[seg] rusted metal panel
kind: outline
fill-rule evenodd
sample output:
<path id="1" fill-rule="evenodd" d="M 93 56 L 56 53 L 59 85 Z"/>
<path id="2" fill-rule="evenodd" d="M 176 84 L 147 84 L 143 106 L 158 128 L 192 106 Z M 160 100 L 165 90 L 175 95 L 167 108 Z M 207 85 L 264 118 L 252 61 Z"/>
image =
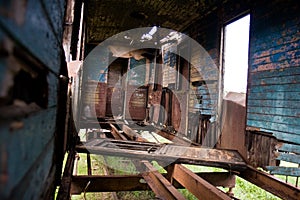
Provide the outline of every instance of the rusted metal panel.
<path id="1" fill-rule="evenodd" d="M 126 113 L 126 119 L 140 120 L 144 120 L 146 117 L 147 96 L 147 94 L 148 88 L 144 87 L 141 87 L 137 88 L 134 86 L 128 86 L 127 89 L 127 95 L 128 93 L 127 102 L 127 109 L 124 110 L 128 111 Z"/>
<path id="2" fill-rule="evenodd" d="M 122 115 L 123 105 L 124 101 L 123 100 L 123 92 L 122 88 L 116 87 L 109 87 L 108 89 L 107 87 L 106 98 L 106 116 L 113 116 L 117 117 L 118 115 Z"/>
<path id="3" fill-rule="evenodd" d="M 97 101 L 96 100 L 95 105 L 96 113 L 97 117 L 102 118 L 104 118 L 106 116 L 106 112 L 107 94 L 107 85 L 106 83 L 98 82 L 97 88 L 95 94 Z"/>
<path id="4" fill-rule="evenodd" d="M 228 200 L 232 198 L 230 197 L 220 190 L 215 187 L 205 180 L 195 174 L 184 166 L 176 164 L 174 168 L 173 177 L 173 178 L 186 188 L 188 190 L 192 193 L 199 199 L 226 199 Z"/>
<path id="5" fill-rule="evenodd" d="M 218 147 L 228 149 L 234 149 L 239 151 L 243 158 L 247 158 L 247 149 L 245 145 L 245 129 L 246 109 L 245 105 L 246 95 L 239 93 L 228 93 L 223 101 L 222 126 L 221 134 Z"/>

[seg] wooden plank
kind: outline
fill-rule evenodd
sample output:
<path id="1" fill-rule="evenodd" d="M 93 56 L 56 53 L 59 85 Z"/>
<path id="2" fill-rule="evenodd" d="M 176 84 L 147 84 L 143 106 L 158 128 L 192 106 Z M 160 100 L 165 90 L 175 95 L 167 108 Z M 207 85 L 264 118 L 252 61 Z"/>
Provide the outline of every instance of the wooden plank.
<path id="1" fill-rule="evenodd" d="M 147 140 L 142 137 L 132 129 L 128 126 L 124 124 L 121 127 L 122 130 L 131 140 L 136 141 L 143 142 L 147 142 Z"/>
<path id="2" fill-rule="evenodd" d="M 279 157 L 278 155 L 277 160 L 280 160 L 289 162 L 296 163 L 300 164 L 300 155 L 291 154 L 287 153 L 279 153 Z"/>
<path id="3" fill-rule="evenodd" d="M 280 126 L 282 126 L 279 124 L 282 124 L 290 126 L 291 128 L 294 127 L 296 131 L 297 127 L 298 128 L 300 129 L 300 117 L 294 117 L 279 115 L 265 114 L 257 113 L 259 114 L 253 113 L 251 111 L 247 113 L 247 119 L 250 120 L 256 120 L 266 122 L 277 123 L 279 127 Z"/>
<path id="4" fill-rule="evenodd" d="M 258 119 L 247 119 L 247 125 L 249 126 L 256 127 L 262 131 L 264 131 L 274 133 L 275 131 L 284 133 L 288 133 L 296 135 L 299 135 L 300 131 L 300 127 L 298 126 L 286 124 L 281 124 L 270 122 L 265 121 L 261 121 Z M 281 138 L 285 141 L 287 141 L 282 136 Z"/>
<path id="5" fill-rule="evenodd" d="M 280 151 L 284 151 L 293 153 L 300 154 L 300 145 L 296 145 L 284 143 L 284 144 L 277 149 Z"/>
<path id="6" fill-rule="evenodd" d="M 146 172 L 142 173 L 142 175 L 145 180 L 149 186 L 151 188 L 158 198 L 162 199 L 166 199 L 183 200 L 185 199 L 181 193 L 161 174 L 147 161 L 142 161 L 146 168 Z"/>
<path id="7" fill-rule="evenodd" d="M 251 73 L 251 79 L 254 80 L 258 80 L 262 78 L 273 77 L 282 77 L 292 75 L 299 75 L 300 73 L 300 67 L 298 66 L 296 67 L 294 67 L 282 69 L 277 69 L 265 71 Z M 300 41 L 299 39 L 298 41 Z"/>
<path id="8" fill-rule="evenodd" d="M 57 196 L 57 200 L 66 200 L 70 199 L 70 195 L 71 185 L 72 176 L 74 165 L 75 155 L 75 151 L 73 150 L 69 152 L 63 175 Z"/>
<path id="9" fill-rule="evenodd" d="M 163 131 L 155 131 L 155 133 L 173 142 L 174 144 L 186 146 L 190 146 L 191 144 L 191 142 L 187 140 L 185 140 L 181 137 L 177 136 L 172 133 L 168 133 L 162 130 Z"/>
<path id="10" fill-rule="evenodd" d="M 13 6 L 9 4 L 8 8 L 4 8 L 8 14 L 1 13 L 0 18 L 1 27 L 7 32 L 7 34 L 16 40 L 16 42 L 27 49 L 29 53 L 33 55 L 45 65 L 49 70 L 53 71 L 58 74 L 61 60 L 61 49 L 62 51 L 60 40 L 62 36 L 63 19 L 59 19 L 59 22 L 55 28 L 49 20 L 53 20 L 45 13 L 44 4 L 40 1 L 29 0 L 26 4 L 17 4 Z M 14 19 L 9 16 L 16 10 L 20 11 L 18 15 L 20 19 Z M 52 13 L 51 17 L 59 15 L 60 10 L 51 10 Z M 60 35 L 56 35 L 59 31 Z"/>
<path id="11" fill-rule="evenodd" d="M 249 99 L 247 103 L 248 107 L 266 107 L 283 108 L 292 108 L 299 109 L 300 107 L 300 103 L 299 105 L 298 100 L 267 100 L 251 99 L 251 100 Z"/>
<path id="12" fill-rule="evenodd" d="M 119 133 L 119 131 L 114 125 L 110 123 L 109 125 L 111 126 L 111 134 L 113 135 L 114 139 L 121 140 L 127 140 L 126 137 Z"/>
<path id="13" fill-rule="evenodd" d="M 188 190 L 192 193 L 199 199 L 225 199 L 230 200 L 231 198 L 220 190 L 216 188 L 208 182 L 196 175 L 191 171 L 182 165 L 176 164 L 174 168 L 173 177 L 173 178 L 186 188 Z"/>
<path id="14" fill-rule="evenodd" d="M 291 167 L 287 167 L 271 166 L 267 166 L 267 168 L 270 172 L 270 174 L 282 175 L 289 176 L 294 176 L 299 177 L 300 175 L 300 170 L 299 168 Z"/>
<path id="15" fill-rule="evenodd" d="M 94 176 L 74 176 L 72 177 L 72 181 L 70 193 L 73 194 L 79 194 L 85 191 L 86 192 L 108 192 L 127 191 L 150 190 L 149 186 L 141 181 L 143 177 L 140 175 L 105 175 L 101 176 L 97 175 L 92 175 Z M 90 182 L 89 186 L 87 187 L 86 187 L 89 182 Z"/>
<path id="16" fill-rule="evenodd" d="M 271 85 L 262 84 L 264 85 L 255 85 L 251 84 L 249 87 L 248 94 L 251 93 L 256 93 L 273 92 L 300 92 L 300 84 L 298 83 L 282 84 L 284 83 L 279 82 Z"/>
<path id="17" fill-rule="evenodd" d="M 247 111 L 248 113 L 259 114 L 265 115 L 282 116 L 292 117 L 296 118 L 299 117 L 300 112 L 299 109 L 295 108 L 285 108 L 267 107 L 261 107 L 257 106 L 257 107 L 248 106 Z"/>
<path id="18" fill-rule="evenodd" d="M 165 150 L 158 150 L 157 152 L 139 151 L 123 149 L 116 148 L 98 147 L 100 146 L 92 147 L 82 146 L 76 146 L 76 150 L 80 153 L 85 153 L 89 152 L 92 154 L 108 155 L 115 156 L 126 157 L 144 160 L 152 160 L 177 163 L 194 164 L 209 166 L 220 167 L 225 169 L 236 170 L 241 170 L 245 169 L 245 164 L 243 160 L 236 151 L 222 150 L 199 148 L 186 147 L 182 148 L 182 146 L 174 146 Z"/>
<path id="19" fill-rule="evenodd" d="M 278 139 L 284 141 L 291 142 L 289 143 L 299 144 L 300 146 L 300 135 L 292 134 L 276 131 L 272 131 L 273 135 Z"/>
<path id="20" fill-rule="evenodd" d="M 300 195 L 300 189 L 293 186 L 289 184 L 284 183 L 283 181 L 269 174 L 258 170 L 250 166 L 247 166 L 247 170 L 244 171 L 239 174 L 239 176 L 265 190 L 281 198 L 285 199 L 298 200 Z"/>
<path id="21" fill-rule="evenodd" d="M 263 93 L 252 93 L 248 94 L 248 99 L 253 100 L 287 100 L 300 100 L 300 92 L 287 92 L 283 91 L 285 92 L 270 92 L 266 93 L 262 92 Z"/>

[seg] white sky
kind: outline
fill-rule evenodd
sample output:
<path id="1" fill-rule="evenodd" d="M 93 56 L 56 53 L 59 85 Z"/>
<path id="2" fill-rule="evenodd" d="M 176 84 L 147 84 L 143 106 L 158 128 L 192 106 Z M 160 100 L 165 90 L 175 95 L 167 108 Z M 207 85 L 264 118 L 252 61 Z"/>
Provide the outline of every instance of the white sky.
<path id="1" fill-rule="evenodd" d="M 225 27 L 225 51 L 224 55 L 225 63 L 224 86 L 224 94 L 230 91 L 242 93 L 246 93 L 247 85 L 248 61 L 249 34 L 250 15 L 248 15 L 230 24 Z"/>

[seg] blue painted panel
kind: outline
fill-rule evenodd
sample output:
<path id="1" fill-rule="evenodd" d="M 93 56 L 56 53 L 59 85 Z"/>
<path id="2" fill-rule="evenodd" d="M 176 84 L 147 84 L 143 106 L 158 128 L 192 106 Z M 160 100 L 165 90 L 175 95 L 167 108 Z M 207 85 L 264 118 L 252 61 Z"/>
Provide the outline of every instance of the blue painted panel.
<path id="1" fill-rule="evenodd" d="M 280 148 L 279 150 L 282 151 L 290 152 L 300 154 L 300 145 L 285 144 L 283 144 Z"/>
<path id="2" fill-rule="evenodd" d="M 300 104 L 298 100 L 283 100 L 285 101 L 279 100 L 265 100 L 252 99 L 247 102 L 248 107 L 259 107 L 264 108 L 262 107 L 277 108 L 291 108 L 298 109 L 300 108 Z"/>
<path id="3" fill-rule="evenodd" d="M 258 93 L 275 92 L 300 92 L 300 85 L 299 83 L 295 84 L 294 83 L 290 84 L 280 84 L 276 83 L 278 84 L 268 85 L 252 85 L 250 86 L 251 88 L 248 93 Z"/>
<path id="4" fill-rule="evenodd" d="M 0 22 L 1 24 L 9 34 L 27 49 L 36 57 L 50 69 L 58 73 L 60 64 L 60 58 L 62 47 L 60 41 L 60 37 L 56 35 L 54 31 L 61 32 L 61 27 L 63 26 L 62 21 L 53 28 L 52 22 L 49 19 L 53 20 L 47 16 L 40 1 L 28 0 L 29 1 L 25 4 L 26 8 L 26 12 L 24 12 L 24 20 L 21 24 L 17 23 L 14 19 L 6 16 L 0 15 Z M 58 10 L 52 10 L 53 14 L 51 15 L 53 16 L 59 12 Z"/>
<path id="5" fill-rule="evenodd" d="M 252 77 L 251 87 L 255 85 L 259 85 L 263 86 L 268 85 L 278 85 L 278 83 L 283 84 L 299 84 L 300 82 L 300 74 L 296 74 L 298 75 L 281 76 L 275 77 L 262 78 L 256 79 L 256 77 L 254 74 Z"/>
<path id="6" fill-rule="evenodd" d="M 278 160 L 280 160 L 289 162 L 296 163 L 300 164 L 300 155 L 291 154 L 287 153 L 280 153 L 280 154 L 277 159 Z"/>
<path id="7" fill-rule="evenodd" d="M 267 168 L 270 172 L 270 174 L 284 175 L 291 176 L 300 176 L 300 168 L 286 167 L 269 166 Z"/>
<path id="8" fill-rule="evenodd" d="M 250 76 L 252 80 L 251 82 L 253 82 L 255 80 L 260 80 L 261 78 L 274 77 L 278 77 L 294 75 L 299 75 L 300 73 L 300 67 L 298 66 L 296 67 L 291 67 L 283 69 L 277 69 L 265 71 L 255 72 L 250 73 Z"/>
<path id="9" fill-rule="evenodd" d="M 251 119 L 247 118 L 247 125 L 252 127 L 256 127 L 261 129 L 262 132 L 263 130 L 267 132 L 274 133 L 274 131 L 284 132 L 287 133 L 296 134 L 300 134 L 300 126 L 291 125 L 287 124 L 280 124 L 272 122 L 263 121 L 260 119 Z M 283 140 L 285 140 L 284 137 Z"/>
<path id="10" fill-rule="evenodd" d="M 287 92 L 283 91 L 285 92 L 277 92 L 259 93 L 251 93 L 251 91 L 248 95 L 248 100 L 283 100 L 281 101 L 290 100 L 296 100 L 300 101 L 300 92 Z"/>
<path id="11" fill-rule="evenodd" d="M 283 132 L 277 131 L 272 131 L 272 133 L 278 140 L 285 141 L 296 144 L 300 145 L 300 135 Z M 270 130 L 267 130 L 262 128 L 261 131 L 270 132 Z"/>
<path id="12" fill-rule="evenodd" d="M 55 34 L 59 42 L 62 43 L 63 30 L 64 16 L 64 11 L 65 1 L 53 1 L 41 0 L 41 3 L 42 5 L 45 9 L 46 14 L 48 17 L 51 24 L 52 30 Z"/>
<path id="13" fill-rule="evenodd" d="M 275 116 L 285 116 L 297 118 L 300 116 L 300 109 L 298 108 L 285 108 L 267 107 L 261 107 L 257 106 L 257 107 L 250 106 L 247 108 L 247 112 L 249 113 L 256 114 L 268 115 Z"/>
<path id="14" fill-rule="evenodd" d="M 250 120 L 257 120 L 261 121 L 266 122 L 278 123 L 278 126 L 283 125 L 291 125 L 291 127 L 299 127 L 299 131 L 300 129 L 300 118 L 296 117 L 282 116 L 274 115 L 262 114 L 258 114 L 248 113 L 247 118 Z"/>
<path id="15" fill-rule="evenodd" d="M 58 86 L 58 77 L 52 73 L 49 73 L 47 77 L 48 83 L 48 107 L 52 107 L 57 105 Z"/>
<path id="16" fill-rule="evenodd" d="M 1 160 L 0 171 L 3 172 L 7 172 L 8 179 L 1 188 L 0 194 L 1 194 L 7 197 L 13 189 L 22 179 L 35 162 L 38 157 L 45 149 L 46 144 L 54 137 L 55 128 L 56 120 L 56 107 L 51 109 L 43 110 L 36 114 L 22 120 L 24 127 L 18 130 L 14 131 L 10 131 L 10 124 L 2 125 L 0 128 L 0 143 L 2 154 L 0 154 Z M 48 160 L 49 166 L 53 160 Z M 49 151 L 53 151 L 53 149 L 48 149 Z M 41 184 L 41 182 L 37 184 Z"/>

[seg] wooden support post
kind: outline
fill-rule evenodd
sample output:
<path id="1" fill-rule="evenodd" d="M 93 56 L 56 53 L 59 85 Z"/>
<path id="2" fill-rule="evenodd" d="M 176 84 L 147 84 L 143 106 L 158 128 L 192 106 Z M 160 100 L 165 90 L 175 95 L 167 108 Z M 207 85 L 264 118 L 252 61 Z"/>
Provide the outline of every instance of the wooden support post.
<path id="1" fill-rule="evenodd" d="M 177 164 L 176 164 L 174 168 L 173 178 L 177 181 L 188 190 L 192 193 L 199 199 L 220 199 L 230 200 L 231 198 L 223 192 L 215 187 L 205 180 L 201 178 L 185 167 L 181 165 Z"/>
<path id="2" fill-rule="evenodd" d="M 247 170 L 241 172 L 239 176 L 265 190 L 281 198 L 286 199 L 290 199 L 294 200 L 299 199 L 300 195 L 300 189 L 293 186 L 289 184 L 287 184 L 273 176 L 264 172 L 258 170 L 250 166 L 247 166 Z"/>
<path id="3" fill-rule="evenodd" d="M 172 199 L 181 200 L 179 199 L 183 200 L 185 199 L 179 191 L 161 174 L 147 161 L 142 161 L 146 168 L 146 173 L 145 171 L 142 175 L 145 180 L 149 186 L 157 196 L 158 198 L 171 200 Z"/>
<path id="4" fill-rule="evenodd" d="M 63 175 L 61 183 L 58 194 L 56 199 L 59 200 L 69 200 L 70 198 L 70 191 L 72 179 L 72 175 L 74 166 L 75 154 L 75 150 L 74 152 L 73 150 L 69 152 Z"/>
<path id="5" fill-rule="evenodd" d="M 92 175 L 91 164 L 91 162 L 90 153 L 87 153 L 87 168 L 88 172 L 87 170 L 88 175 Z"/>

